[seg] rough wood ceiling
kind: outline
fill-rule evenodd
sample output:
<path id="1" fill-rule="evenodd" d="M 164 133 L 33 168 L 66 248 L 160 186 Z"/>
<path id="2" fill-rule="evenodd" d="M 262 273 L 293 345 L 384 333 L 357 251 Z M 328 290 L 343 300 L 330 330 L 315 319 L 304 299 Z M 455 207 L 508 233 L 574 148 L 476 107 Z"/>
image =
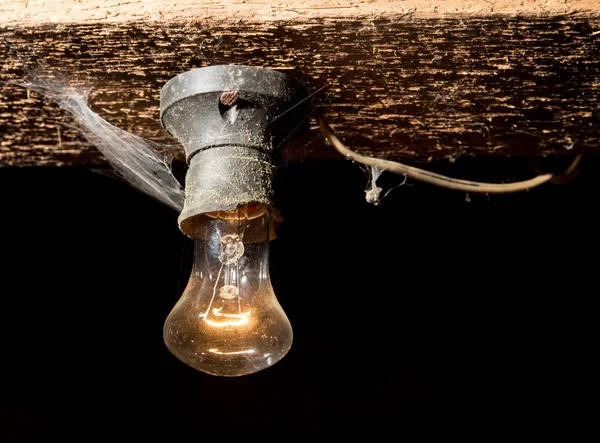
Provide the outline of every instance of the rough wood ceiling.
<path id="1" fill-rule="evenodd" d="M 170 78 L 183 71 L 212 64 L 246 64 L 284 70 L 302 80 L 313 93 L 315 106 L 321 106 L 341 138 L 361 153 L 391 159 L 416 159 L 478 155 L 554 155 L 578 152 L 595 153 L 600 149 L 600 7 L 595 0 L 569 1 L 454 1 L 422 2 L 410 0 L 393 2 L 321 1 L 298 2 L 174 1 L 11 1 L 0 2 L 0 84 L 0 166 L 102 164 L 104 159 L 75 132 L 70 121 L 53 103 L 7 82 L 24 78 L 23 68 L 41 66 L 95 85 L 90 97 L 91 107 L 112 124 L 156 141 L 171 142 L 158 123 L 158 100 L 160 88 Z M 301 160 L 316 160 L 337 155 L 325 146 L 313 124 L 308 134 L 286 150 L 286 157 Z"/>

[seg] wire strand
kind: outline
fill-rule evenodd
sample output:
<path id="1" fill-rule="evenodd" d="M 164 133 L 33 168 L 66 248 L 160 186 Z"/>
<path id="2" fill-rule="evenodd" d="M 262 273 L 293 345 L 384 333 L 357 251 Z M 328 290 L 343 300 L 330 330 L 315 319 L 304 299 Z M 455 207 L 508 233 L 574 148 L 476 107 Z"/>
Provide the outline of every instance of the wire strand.
<path id="1" fill-rule="evenodd" d="M 548 182 L 558 177 L 567 177 L 575 172 L 581 160 L 581 154 L 577 156 L 564 174 L 556 176 L 555 174 L 547 173 L 541 174 L 531 179 L 507 184 L 499 184 L 479 182 L 457 179 L 449 177 L 393 161 L 364 156 L 351 150 L 340 141 L 321 113 L 317 111 L 316 116 L 321 131 L 333 147 L 347 158 L 364 165 L 377 167 L 390 172 L 406 176 L 419 181 L 454 190 L 478 193 L 499 194 L 525 191 Z"/>

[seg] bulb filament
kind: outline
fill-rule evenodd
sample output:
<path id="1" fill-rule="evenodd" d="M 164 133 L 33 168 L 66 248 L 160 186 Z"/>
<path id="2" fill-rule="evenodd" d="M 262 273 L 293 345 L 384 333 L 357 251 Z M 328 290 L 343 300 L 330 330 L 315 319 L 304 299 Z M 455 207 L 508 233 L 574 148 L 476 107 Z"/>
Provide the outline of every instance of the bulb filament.
<path id="1" fill-rule="evenodd" d="M 209 352 L 221 355 L 227 355 L 246 354 L 251 354 L 255 352 L 255 350 L 254 349 L 239 351 L 226 352 L 222 352 L 217 349 L 209 349 L 208 352 Z"/>
<path id="2" fill-rule="evenodd" d="M 221 264 L 213 290 L 213 295 L 205 313 L 200 315 L 203 320 L 210 325 L 215 327 L 240 326 L 248 323 L 251 312 L 251 310 L 243 311 L 240 294 L 238 277 L 239 273 L 239 259 L 244 253 L 244 245 L 238 235 L 226 235 L 220 238 L 220 247 L 218 256 Z M 217 288 L 221 282 L 221 275 L 223 275 L 223 283 L 218 292 L 219 297 L 217 297 Z"/>

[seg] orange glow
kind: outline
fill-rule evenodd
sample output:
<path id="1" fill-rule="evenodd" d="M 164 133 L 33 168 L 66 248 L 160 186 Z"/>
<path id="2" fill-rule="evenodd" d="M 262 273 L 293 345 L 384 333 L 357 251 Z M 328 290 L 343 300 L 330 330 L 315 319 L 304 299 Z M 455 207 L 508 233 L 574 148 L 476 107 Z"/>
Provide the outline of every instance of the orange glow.
<path id="1" fill-rule="evenodd" d="M 223 313 L 221 312 L 222 308 L 214 308 L 212 312 L 214 316 L 223 318 L 227 318 L 232 319 L 218 322 L 205 318 L 205 322 L 212 326 L 217 327 L 236 326 L 240 326 L 249 323 L 249 319 L 251 311 L 244 312 L 239 314 Z"/>
<path id="2" fill-rule="evenodd" d="M 246 318 L 250 316 L 251 312 L 252 311 L 248 311 L 243 313 L 236 314 L 226 313 L 221 313 L 222 308 L 214 308 L 213 310 L 213 314 L 218 317 L 237 318 Z"/>
<path id="3" fill-rule="evenodd" d="M 251 354 L 255 352 L 255 350 L 254 349 L 239 351 L 226 352 L 222 352 L 216 349 L 209 349 L 208 352 L 209 352 L 221 355 L 228 355 L 247 354 Z"/>

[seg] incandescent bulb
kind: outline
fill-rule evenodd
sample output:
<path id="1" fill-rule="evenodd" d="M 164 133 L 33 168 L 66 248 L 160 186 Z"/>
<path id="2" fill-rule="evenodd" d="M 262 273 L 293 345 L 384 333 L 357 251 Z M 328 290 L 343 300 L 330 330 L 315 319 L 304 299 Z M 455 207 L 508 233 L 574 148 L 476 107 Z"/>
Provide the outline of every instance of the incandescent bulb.
<path id="1" fill-rule="evenodd" d="M 169 350 L 183 362 L 200 371 L 219 376 L 238 376 L 253 373 L 269 367 L 281 359 L 290 349 L 292 342 L 292 329 L 288 319 L 276 298 L 271 285 L 268 266 L 269 239 L 273 221 L 270 212 L 265 206 L 248 205 L 236 210 L 208 213 L 195 219 L 195 234 L 194 263 L 190 279 L 182 296 L 169 315 L 164 326 L 164 340 Z"/>

